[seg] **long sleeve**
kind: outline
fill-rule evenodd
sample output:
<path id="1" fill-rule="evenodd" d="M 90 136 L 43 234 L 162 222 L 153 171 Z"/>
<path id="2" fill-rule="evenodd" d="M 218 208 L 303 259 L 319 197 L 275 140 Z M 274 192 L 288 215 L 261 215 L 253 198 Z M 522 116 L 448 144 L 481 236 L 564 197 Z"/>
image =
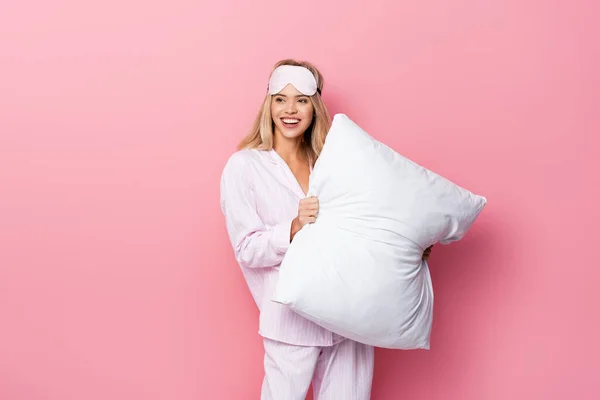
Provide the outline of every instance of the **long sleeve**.
<path id="1" fill-rule="evenodd" d="M 265 226 L 257 211 L 256 197 L 252 185 L 250 172 L 251 170 L 244 159 L 239 154 L 235 154 L 228 162 L 223 171 L 220 187 L 220 201 L 221 209 L 225 217 L 228 235 L 233 247 L 235 258 L 242 267 L 251 268 L 272 267 L 280 264 L 290 244 L 290 237 L 291 221 L 271 227 Z"/>

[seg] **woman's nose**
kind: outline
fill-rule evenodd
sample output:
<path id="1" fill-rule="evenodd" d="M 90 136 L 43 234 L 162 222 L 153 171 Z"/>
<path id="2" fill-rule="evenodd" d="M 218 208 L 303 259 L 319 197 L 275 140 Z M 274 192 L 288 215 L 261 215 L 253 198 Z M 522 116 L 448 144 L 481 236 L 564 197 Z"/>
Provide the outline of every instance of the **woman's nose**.
<path id="1" fill-rule="evenodd" d="M 297 108 L 295 103 L 296 102 L 292 101 L 287 105 L 286 111 L 291 114 L 295 113 L 297 112 Z"/>

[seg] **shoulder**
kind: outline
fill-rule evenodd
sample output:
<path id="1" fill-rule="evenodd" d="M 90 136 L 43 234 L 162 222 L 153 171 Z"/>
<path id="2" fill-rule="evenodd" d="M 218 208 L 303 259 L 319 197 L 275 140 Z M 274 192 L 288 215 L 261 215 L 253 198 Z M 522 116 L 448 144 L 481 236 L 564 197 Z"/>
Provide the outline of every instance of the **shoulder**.
<path id="1" fill-rule="evenodd" d="M 242 167 L 246 165 L 252 161 L 255 155 L 256 150 L 250 149 L 244 149 L 234 152 L 228 159 L 225 165 L 225 169 L 236 168 Z"/>
<path id="2" fill-rule="evenodd" d="M 246 181 L 254 175 L 261 173 L 261 167 L 265 165 L 270 158 L 269 152 L 267 151 L 255 149 L 243 149 L 232 154 L 228 159 L 223 169 L 221 180 L 241 180 Z"/>
<path id="3" fill-rule="evenodd" d="M 257 161 L 258 154 L 256 154 L 259 150 L 249 149 L 244 149 L 236 152 L 231 155 L 226 162 L 223 171 L 223 176 L 242 174 L 247 171 L 250 166 Z"/>
<path id="4" fill-rule="evenodd" d="M 231 155 L 226 162 L 222 172 L 220 181 L 221 203 L 222 210 L 226 202 L 227 203 L 232 201 L 236 202 L 240 198 L 247 198 L 253 190 L 253 171 L 257 170 L 257 164 L 261 162 L 261 157 L 264 156 L 260 150 L 248 149 L 244 149 L 236 152 Z"/>

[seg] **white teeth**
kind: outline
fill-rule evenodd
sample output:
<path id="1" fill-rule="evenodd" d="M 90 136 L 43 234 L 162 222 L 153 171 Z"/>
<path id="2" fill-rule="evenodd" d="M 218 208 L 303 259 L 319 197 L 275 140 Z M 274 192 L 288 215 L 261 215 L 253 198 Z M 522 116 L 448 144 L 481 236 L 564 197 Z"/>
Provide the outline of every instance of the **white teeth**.
<path id="1" fill-rule="evenodd" d="M 296 119 L 283 119 L 281 120 L 285 123 L 292 124 L 297 123 L 300 121 Z"/>

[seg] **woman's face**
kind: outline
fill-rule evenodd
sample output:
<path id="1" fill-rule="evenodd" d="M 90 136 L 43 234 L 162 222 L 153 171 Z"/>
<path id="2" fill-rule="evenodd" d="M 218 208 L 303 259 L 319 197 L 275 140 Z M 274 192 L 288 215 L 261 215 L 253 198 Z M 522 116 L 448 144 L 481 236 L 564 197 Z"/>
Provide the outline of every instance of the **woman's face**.
<path id="1" fill-rule="evenodd" d="M 288 84 L 283 90 L 271 98 L 271 113 L 273 121 L 275 125 L 275 133 L 289 139 L 297 138 L 301 138 L 304 133 L 310 126 L 313 118 L 314 110 L 312 103 L 309 97 L 302 94 L 292 85 Z"/>

